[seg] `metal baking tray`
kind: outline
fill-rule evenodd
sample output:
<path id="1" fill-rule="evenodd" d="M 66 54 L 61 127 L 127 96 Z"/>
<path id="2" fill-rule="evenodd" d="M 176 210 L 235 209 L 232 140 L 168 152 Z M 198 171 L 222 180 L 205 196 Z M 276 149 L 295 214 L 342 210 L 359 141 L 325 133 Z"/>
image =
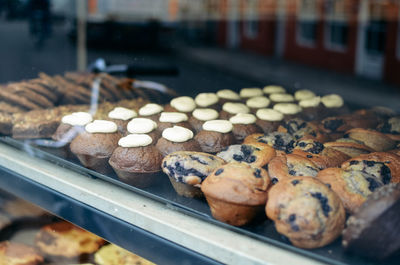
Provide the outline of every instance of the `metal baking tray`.
<path id="1" fill-rule="evenodd" d="M 0 141 L 19 149 L 27 152 L 31 155 L 49 161 L 58 165 L 75 171 L 92 178 L 98 178 L 165 204 L 171 208 L 189 215 L 225 228 L 245 235 L 255 239 L 269 243 L 294 252 L 329 264 L 338 265 L 350 264 L 353 265 L 373 265 L 377 264 L 390 265 L 395 265 L 400 264 L 400 253 L 387 260 L 383 261 L 376 261 L 345 253 L 342 247 L 340 238 L 327 246 L 321 248 L 309 250 L 302 249 L 292 246 L 290 242 L 276 231 L 272 221 L 266 219 L 260 219 L 255 221 L 251 224 L 241 227 L 235 227 L 216 220 L 212 217 L 209 208 L 205 199 L 188 198 L 177 195 L 167 177 L 161 177 L 159 183 L 151 187 L 140 189 L 120 181 L 115 173 L 105 175 L 86 168 L 82 166 L 77 158 L 69 156 L 60 149 L 37 146 L 30 140 L 16 140 L 10 137 L 0 137 Z"/>

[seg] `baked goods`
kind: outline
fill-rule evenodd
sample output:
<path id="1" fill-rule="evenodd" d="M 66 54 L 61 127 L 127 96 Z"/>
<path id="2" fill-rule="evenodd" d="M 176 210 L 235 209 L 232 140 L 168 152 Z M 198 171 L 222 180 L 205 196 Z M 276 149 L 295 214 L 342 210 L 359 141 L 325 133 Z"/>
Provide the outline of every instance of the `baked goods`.
<path id="1" fill-rule="evenodd" d="M 282 113 L 283 115 L 284 113 L 284 119 L 287 120 L 299 117 L 301 113 L 302 110 L 300 106 L 294 103 L 278 103 L 273 106 L 273 109 Z"/>
<path id="2" fill-rule="evenodd" d="M 165 129 L 162 133 L 162 137 L 158 140 L 156 146 L 163 156 L 165 156 L 173 152 L 180 151 L 202 151 L 202 149 L 197 141 L 193 137 L 193 132 L 186 128 L 178 126 L 173 126 L 175 127 Z"/>
<path id="3" fill-rule="evenodd" d="M 310 90 L 306 89 L 300 89 L 302 90 L 298 90 L 294 93 L 294 97 L 296 101 L 301 102 L 299 101 L 311 99 L 316 97 L 315 93 Z"/>
<path id="4" fill-rule="evenodd" d="M 263 93 L 268 95 L 273 94 L 277 94 L 282 93 L 280 94 L 286 93 L 286 91 L 282 86 L 274 85 L 268 85 L 263 88 Z"/>
<path id="5" fill-rule="evenodd" d="M 118 127 L 118 131 L 122 134 L 126 134 L 127 129 L 126 127 L 130 119 L 137 117 L 137 113 L 134 110 L 122 107 L 116 107 L 108 113 L 108 118 L 112 121 L 116 123 Z"/>
<path id="6" fill-rule="evenodd" d="M 1 208 L 7 215 L 12 221 L 17 220 L 33 218 L 38 218 L 43 217 L 49 215 L 46 211 L 39 207 L 24 200 L 20 199 L 11 199 L 13 200 L 8 200 L 4 203 L 3 203 Z"/>
<path id="7" fill-rule="evenodd" d="M 271 106 L 273 106 L 279 103 L 291 103 L 295 101 L 293 95 L 286 93 L 274 93 L 269 96 L 269 98 L 271 101 Z"/>
<path id="8" fill-rule="evenodd" d="M 202 197 L 203 195 L 200 189 L 201 184 L 208 175 L 216 168 L 226 163 L 224 160 L 216 156 L 209 154 L 200 152 L 178 151 L 170 154 L 165 157 L 162 162 L 162 169 L 165 174 L 167 174 L 175 190 L 179 195 L 187 197 Z"/>
<path id="9" fill-rule="evenodd" d="M 255 114 L 257 111 L 259 109 L 268 107 L 270 103 L 270 101 L 267 97 L 263 96 L 259 96 L 250 98 L 246 101 L 246 105 L 249 107 L 251 112 Z"/>
<path id="10" fill-rule="evenodd" d="M 367 154 L 374 151 L 374 150 L 355 140 L 348 138 L 341 138 L 339 139 L 338 139 L 334 142 L 325 142 L 324 145 L 325 147 L 332 148 L 341 152 L 349 156 L 350 157 L 356 157 L 362 154 Z"/>
<path id="11" fill-rule="evenodd" d="M 392 117 L 388 119 L 383 123 L 378 126 L 378 130 L 383 133 L 384 133 L 390 138 L 396 141 L 400 141 L 400 116 L 396 116 L 398 117 Z"/>
<path id="12" fill-rule="evenodd" d="M 267 171 L 261 168 L 255 168 L 245 163 L 232 162 L 218 168 L 206 178 L 201 187 L 204 194 L 210 207 L 212 215 L 217 220 L 236 226 L 242 226 L 252 221 L 263 209 L 267 199 L 268 194 L 267 192 L 270 182 Z"/>
<path id="13" fill-rule="evenodd" d="M 268 172 L 272 183 L 274 184 L 283 179 L 289 178 L 297 176 L 305 176 L 316 177 L 319 171 L 319 169 L 313 162 L 306 158 L 297 155 L 291 154 L 286 155 L 282 154 L 274 157 L 268 164 Z"/>
<path id="14" fill-rule="evenodd" d="M 346 132 L 346 136 L 353 139 L 360 141 L 375 151 L 386 151 L 394 148 L 397 142 L 386 135 L 380 132 L 374 130 L 358 128 L 354 128 Z"/>
<path id="15" fill-rule="evenodd" d="M 276 155 L 276 151 L 271 147 L 263 144 L 251 143 L 253 144 L 231 145 L 220 152 L 216 155 L 221 158 L 227 162 L 240 162 L 247 163 L 254 167 L 263 167 L 267 165 Z"/>
<path id="16" fill-rule="evenodd" d="M 0 111 L 0 134 L 6 135 L 10 135 L 12 132 L 13 121 L 13 117 L 12 114 Z"/>
<path id="17" fill-rule="evenodd" d="M 322 106 L 321 101 L 321 97 L 317 96 L 311 98 L 300 100 L 298 103 L 301 108 L 302 108 L 301 117 L 307 121 L 313 121 L 320 120 L 326 116 L 327 114 L 325 110 L 325 107 Z"/>
<path id="18" fill-rule="evenodd" d="M 219 104 L 222 105 L 226 103 L 227 102 L 236 102 L 240 101 L 240 95 L 232 90 L 228 89 L 222 89 L 224 90 L 220 90 L 216 93 L 219 98 Z"/>
<path id="19" fill-rule="evenodd" d="M 213 120 L 218 119 L 219 115 L 219 114 L 216 110 L 208 108 L 198 108 L 193 111 L 193 112 L 189 119 L 189 122 L 193 129 L 196 133 L 200 132 L 205 121 Z"/>
<path id="20" fill-rule="evenodd" d="M 58 261 L 81 262 L 87 262 L 88 256 L 98 250 L 105 242 L 103 239 L 68 222 L 63 221 L 50 224 L 42 227 L 35 237 L 35 246 L 37 250 L 47 258 L 51 260 Z"/>
<path id="21" fill-rule="evenodd" d="M 154 121 L 150 119 L 144 118 L 135 118 L 128 122 L 127 127 L 127 133 L 132 134 L 145 134 L 149 135 L 152 139 L 152 144 L 156 144 L 161 135 L 160 131 L 156 130 L 157 128 L 157 123 Z"/>
<path id="22" fill-rule="evenodd" d="M 250 110 L 245 104 L 241 103 L 238 103 L 228 102 L 224 104 L 223 103 L 222 110 L 220 113 L 220 118 L 224 119 L 228 119 L 233 116 L 239 113 L 249 113 L 250 111 Z"/>
<path id="23" fill-rule="evenodd" d="M 299 118 L 293 118 L 295 119 L 290 119 L 283 122 L 278 128 L 278 132 L 283 132 L 291 134 L 296 140 L 303 139 L 313 139 L 320 142 L 325 142 L 328 138 L 328 136 L 324 134 L 320 131 L 318 126 L 313 123 L 309 122 L 307 122 Z"/>
<path id="24" fill-rule="evenodd" d="M 61 124 L 60 124 L 55 132 L 52 137 L 53 140 L 58 141 L 62 143 L 69 143 L 80 133 L 84 131 L 84 126 L 89 123 L 92 122 L 93 118 L 91 114 L 87 112 L 73 112 L 73 113 L 63 116 L 61 120 Z"/>
<path id="25" fill-rule="evenodd" d="M 199 144 L 203 152 L 212 153 L 214 154 L 220 152 L 224 148 L 237 142 L 236 141 L 232 132 L 233 126 L 229 121 L 223 120 L 212 120 L 210 121 L 206 121 L 203 125 L 203 130 L 198 133 L 195 137 L 195 139 Z"/>
<path id="26" fill-rule="evenodd" d="M 345 104 L 343 99 L 340 95 L 336 94 L 329 94 L 322 97 L 321 96 L 321 101 L 323 105 L 328 116 L 340 115 L 347 114 L 349 111 L 348 107 Z"/>
<path id="27" fill-rule="evenodd" d="M 264 133 L 270 133 L 276 131 L 276 130 L 279 126 L 284 118 L 283 114 L 275 110 L 266 108 L 262 108 L 262 109 L 257 110 L 256 114 L 257 118 L 256 124 L 262 129 Z"/>
<path id="28" fill-rule="evenodd" d="M 254 134 L 247 136 L 243 142 L 244 144 L 248 144 L 259 143 L 270 146 L 279 151 L 283 152 L 288 153 L 292 152 L 294 146 L 295 140 L 293 136 L 287 133 L 279 132 L 271 132 L 273 133 L 261 134 Z"/>
<path id="29" fill-rule="evenodd" d="M 280 180 L 278 183 L 272 186 L 268 193 L 268 199 L 266 207 L 266 213 L 269 218 L 274 221 L 277 231 L 287 237 L 293 245 L 302 248 L 316 248 L 324 246 L 330 243 L 339 236 L 344 227 L 345 219 L 345 211 L 340 199 L 335 193 L 324 184 L 315 178 L 309 177 L 293 177 Z"/>
<path id="30" fill-rule="evenodd" d="M 233 127 L 232 131 L 234 136 L 235 136 L 236 141 L 239 142 L 243 141 L 247 136 L 256 133 L 261 133 L 262 129 L 256 124 L 256 118 L 253 114 L 247 113 L 239 113 L 234 116 L 233 116 L 228 120 L 232 123 Z"/>
<path id="31" fill-rule="evenodd" d="M 40 264 L 44 261 L 43 257 L 39 255 L 35 249 L 29 246 L 20 243 L 16 243 L 7 241 L 2 241 L 4 242 L 0 242 L 0 265 L 35 265 Z"/>
<path id="32" fill-rule="evenodd" d="M 166 105 L 164 110 L 167 112 L 181 112 L 189 114 L 196 108 L 196 104 L 193 99 L 193 98 L 186 96 L 180 96 L 182 97 L 177 97 L 171 100 L 169 105 Z"/>
<path id="33" fill-rule="evenodd" d="M 126 250 L 113 244 L 109 244 L 102 247 L 95 253 L 94 258 L 96 264 L 101 265 L 153 265 L 155 264 L 145 259 Z"/>
<path id="34" fill-rule="evenodd" d="M 298 141 L 297 141 L 292 152 L 293 153 L 301 156 L 310 160 L 321 169 L 332 167 L 338 167 L 342 163 L 350 158 L 349 156 L 339 151 L 332 148 L 326 147 L 321 143 L 312 139 L 303 139 Z"/>
<path id="35" fill-rule="evenodd" d="M 195 98 L 195 102 L 198 107 L 203 108 L 210 108 L 219 110 L 220 109 L 220 105 L 218 104 L 219 100 L 219 97 L 214 93 L 199 93 Z"/>
<path id="36" fill-rule="evenodd" d="M 108 161 L 114 151 L 118 146 L 118 141 L 122 135 L 117 130 L 117 125 L 110 121 L 100 120 L 96 120 L 85 126 L 85 131 L 72 140 L 70 147 L 72 153 L 76 155 L 82 164 L 86 167 L 97 171 L 104 174 L 112 172 L 112 168 L 109 166 Z"/>
<path id="37" fill-rule="evenodd" d="M 359 208 L 355 212 L 348 220 L 346 229 L 343 230 L 343 237 L 342 244 L 345 249 L 349 252 L 355 253 L 362 256 L 375 259 L 384 259 L 397 252 L 400 248 L 400 229 L 398 225 L 400 221 L 400 184 L 390 184 L 380 188 L 368 197 L 367 201 Z"/>
<path id="38" fill-rule="evenodd" d="M 158 121 L 160 114 L 164 109 L 161 105 L 152 103 L 148 103 L 139 109 L 139 115 L 145 118 L 151 119 L 155 121 Z"/>
<path id="39" fill-rule="evenodd" d="M 252 97 L 261 96 L 263 95 L 263 91 L 259 88 L 242 88 L 239 94 L 242 99 L 247 100 L 247 99 Z"/>
<path id="40" fill-rule="evenodd" d="M 185 113 L 175 112 L 162 112 L 157 123 L 157 129 L 161 134 L 164 129 L 175 126 L 175 125 L 178 126 L 186 128 L 190 130 L 192 130 L 192 128 L 188 121 L 188 117 Z"/>
<path id="41" fill-rule="evenodd" d="M 113 152 L 109 160 L 109 163 L 121 180 L 131 185 L 142 188 L 150 186 L 157 181 L 157 173 L 161 171 L 161 166 L 162 156 L 158 149 L 152 144 L 152 138 L 145 134 L 130 134 L 118 140 L 118 147 Z"/>

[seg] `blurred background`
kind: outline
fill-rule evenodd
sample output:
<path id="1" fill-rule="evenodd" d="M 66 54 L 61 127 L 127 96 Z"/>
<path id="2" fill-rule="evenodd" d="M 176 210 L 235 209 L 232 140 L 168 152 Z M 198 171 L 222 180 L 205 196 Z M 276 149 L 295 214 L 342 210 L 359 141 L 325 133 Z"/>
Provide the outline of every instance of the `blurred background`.
<path id="1" fill-rule="evenodd" d="M 322 94 L 339 93 L 353 103 L 358 104 L 400 106 L 400 0 L 192 0 L 0 0 L 0 84 L 36 77 L 39 72 L 54 74 L 85 68 L 98 58 L 103 58 L 110 64 L 132 64 L 139 68 L 165 67 L 176 66 L 179 70 L 179 75 L 162 76 L 137 74 L 136 77 L 161 82 L 182 93 L 189 95 L 203 91 L 213 91 L 226 88 L 235 89 L 273 84 L 283 85 L 289 90 L 307 88 Z"/>

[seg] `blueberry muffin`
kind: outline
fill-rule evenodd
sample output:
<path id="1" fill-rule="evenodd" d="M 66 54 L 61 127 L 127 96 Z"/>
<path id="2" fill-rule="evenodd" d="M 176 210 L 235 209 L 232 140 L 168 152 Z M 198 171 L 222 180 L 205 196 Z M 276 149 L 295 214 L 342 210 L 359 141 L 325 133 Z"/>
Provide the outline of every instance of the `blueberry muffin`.
<path id="1" fill-rule="evenodd" d="M 270 161 L 276 155 L 276 151 L 272 147 L 260 144 L 255 143 L 247 145 L 245 144 L 239 145 L 232 145 L 228 147 L 216 155 L 221 158 L 227 162 L 240 162 L 247 163 L 255 167 L 263 167 L 267 165 Z"/>
<path id="2" fill-rule="evenodd" d="M 91 254 L 97 251 L 105 242 L 103 239 L 68 222 L 63 221 L 61 222 L 53 223 L 42 227 L 35 237 L 35 248 L 48 259 L 58 263 L 65 262 L 86 262 Z"/>
<path id="3" fill-rule="evenodd" d="M 156 146 L 163 156 L 165 156 L 173 152 L 180 151 L 196 151 L 200 152 L 202 149 L 198 142 L 193 138 L 193 132 L 186 128 L 178 126 L 173 126 L 175 127 L 165 129 L 162 133 L 162 137 L 158 140 Z"/>
<path id="4" fill-rule="evenodd" d="M 214 154 L 219 152 L 223 149 L 228 146 L 236 143 L 235 137 L 232 132 L 233 126 L 229 121 L 223 120 L 213 120 L 207 121 L 203 124 L 203 130 L 198 133 L 195 137 L 195 139 L 199 144 L 203 152 L 210 153 Z"/>
<path id="5" fill-rule="evenodd" d="M 297 155 L 291 154 L 283 155 L 276 156 L 269 162 L 268 167 L 268 172 L 272 183 L 275 184 L 279 181 L 283 179 L 299 176 L 305 176 L 316 177 L 320 169 L 311 161 L 306 158 Z"/>
<path id="6" fill-rule="evenodd" d="M 347 171 L 355 170 L 360 171 L 372 175 L 376 178 L 380 179 L 384 185 L 393 182 L 397 183 L 400 182 L 400 158 L 398 155 L 386 152 L 373 152 L 375 153 L 366 154 L 353 158 L 345 162 L 341 166 L 341 168 Z"/>
<path id="7" fill-rule="evenodd" d="M 196 108 L 196 104 L 192 97 L 185 96 L 180 96 L 182 97 L 178 97 L 171 100 L 170 103 L 165 106 L 165 111 L 168 112 L 180 112 L 185 113 L 188 115 Z"/>
<path id="8" fill-rule="evenodd" d="M 355 211 L 354 215 L 349 218 L 346 223 L 347 227 L 343 231 L 342 244 L 346 251 L 370 258 L 382 260 L 397 252 L 400 248 L 400 231 L 399 227 L 400 217 L 400 184 L 390 184 L 379 189 L 370 195 L 365 203 Z"/>
<path id="9" fill-rule="evenodd" d="M 396 141 L 392 139 L 385 134 L 371 129 L 354 128 L 346 132 L 346 134 L 349 138 L 357 140 L 361 142 L 375 151 L 386 151 L 392 149 L 396 146 Z"/>
<path id="10" fill-rule="evenodd" d="M 221 109 L 221 105 L 219 103 L 219 97 L 214 93 L 199 93 L 195 98 L 195 102 L 198 107 L 203 108 L 209 108 L 219 110 Z"/>
<path id="11" fill-rule="evenodd" d="M 219 103 L 221 106 L 226 103 L 229 102 L 239 102 L 240 100 L 241 99 L 239 94 L 232 90 L 228 89 L 222 89 L 224 90 L 220 90 L 216 93 L 219 98 Z"/>
<path id="12" fill-rule="evenodd" d="M 249 135 L 256 133 L 261 133 L 263 132 L 261 128 L 256 124 L 256 117 L 252 114 L 246 113 L 248 114 L 240 113 L 239 113 L 234 116 L 229 119 L 229 120 L 233 125 L 233 131 L 232 129 L 233 135 L 234 135 L 237 142 L 241 142 Z"/>
<path id="13" fill-rule="evenodd" d="M 142 117 L 154 120 L 154 121 L 158 121 L 160 114 L 164 109 L 162 105 L 152 103 L 148 103 L 139 109 L 139 115 Z"/>
<path id="14" fill-rule="evenodd" d="M 262 212 L 266 202 L 268 194 L 268 189 L 270 182 L 267 171 L 261 168 L 255 168 L 246 163 L 242 163 L 232 162 L 217 168 L 206 178 L 201 187 L 210 208 L 213 217 L 218 220 L 236 226 L 241 226 L 250 223 L 258 214 Z"/>
<path id="15" fill-rule="evenodd" d="M 377 178 L 376 176 L 357 170 L 348 170 L 346 171 L 340 168 L 328 168 L 319 172 L 317 178 L 324 183 L 330 187 L 340 198 L 347 212 L 352 213 L 365 202 L 366 198 L 373 192 L 378 188 L 384 185 L 380 178 Z"/>
<path id="16" fill-rule="evenodd" d="M 204 123 L 206 121 L 218 119 L 219 115 L 219 114 L 216 110 L 208 108 L 198 108 L 193 111 L 193 112 L 189 119 L 189 122 L 193 129 L 196 133 L 200 132 Z"/>
<path id="17" fill-rule="evenodd" d="M 257 119 L 256 124 L 262 129 L 264 133 L 270 133 L 276 131 L 279 126 L 282 122 L 284 118 L 283 114 L 275 110 L 267 108 L 263 108 L 258 110 L 257 109 L 256 115 Z"/>
<path id="18" fill-rule="evenodd" d="M 339 151 L 332 148 L 325 147 L 324 144 L 319 142 L 312 139 L 305 139 L 297 141 L 294 145 L 293 154 L 299 155 L 310 160 L 321 169 L 332 167 L 338 167 L 342 163 L 350 158 L 349 156 Z"/>
<path id="19" fill-rule="evenodd" d="M 295 118 L 293 119 L 287 120 L 282 123 L 278 128 L 278 132 L 283 132 L 291 134 L 295 139 L 295 140 L 304 139 L 313 139 L 320 142 L 325 142 L 329 137 L 325 134 L 320 131 L 318 126 L 315 124 L 311 122 L 307 122 L 299 118 Z"/>
<path id="20" fill-rule="evenodd" d="M 192 130 L 192 128 L 189 122 L 188 121 L 188 117 L 185 113 L 173 112 L 162 112 L 157 123 L 157 130 L 161 133 L 162 133 L 164 129 L 169 128 L 174 126 L 178 126 L 186 128 L 190 130 Z"/>
<path id="21" fill-rule="evenodd" d="M 227 102 L 222 106 L 222 110 L 220 113 L 220 118 L 223 119 L 228 119 L 235 115 L 239 113 L 249 113 L 250 111 L 250 110 L 245 104 L 241 103 Z"/>
<path id="22" fill-rule="evenodd" d="M 135 118 L 128 122 L 127 127 L 127 134 L 123 136 L 125 136 L 129 134 L 145 134 L 149 135 L 152 139 L 152 144 L 156 144 L 158 140 L 161 136 L 161 134 L 159 130 L 157 130 L 157 123 L 154 121 L 150 119 L 144 118 Z"/>
<path id="23" fill-rule="evenodd" d="M 275 226 L 278 232 L 286 236 L 291 242 L 295 246 L 302 248 L 318 248 L 326 245 L 334 241 L 340 234 L 344 228 L 345 218 L 345 211 L 340 199 L 333 191 L 324 184 L 315 178 L 309 177 L 294 177 L 283 179 L 273 186 L 272 186 L 268 194 L 268 201 L 266 207 L 266 213 L 269 218 L 275 222 Z"/>
<path id="24" fill-rule="evenodd" d="M 388 119 L 384 122 L 378 126 L 378 130 L 383 133 L 384 133 L 390 138 L 396 141 L 400 141 L 400 116 L 396 116 L 398 117 L 392 117 Z"/>
<path id="25" fill-rule="evenodd" d="M 122 138 L 118 142 L 118 146 L 114 151 L 109 159 L 109 163 L 116 173 L 121 181 L 140 188 L 151 186 L 157 182 L 157 175 L 161 170 L 161 166 L 162 156 L 158 149 L 152 144 L 152 138 L 145 134 L 131 134 Z"/>
<path id="26" fill-rule="evenodd" d="M 0 264 L 7 265 L 38 265 L 44 263 L 44 258 L 40 255 L 39 255 L 35 249 L 29 246 L 24 244 L 11 242 L 7 241 L 2 241 L 4 242 L 0 242 Z"/>
<path id="27" fill-rule="evenodd" d="M 122 136 L 118 131 L 117 125 L 114 122 L 102 120 L 96 120 L 85 126 L 85 132 L 80 134 L 71 142 L 70 147 L 72 153 L 78 157 L 83 166 L 97 171 L 98 172 L 105 174 L 112 172 L 112 168 L 109 166 L 108 161 L 114 151 L 118 146 L 118 141 Z"/>
<path id="28" fill-rule="evenodd" d="M 288 153 L 292 152 L 294 146 L 295 140 L 293 136 L 287 133 L 277 132 L 271 132 L 273 133 L 263 134 L 253 134 L 246 137 L 243 143 L 246 144 L 260 143 L 266 145 L 273 147 L 274 149 L 278 151 L 278 153 Z"/>
<path id="29" fill-rule="evenodd" d="M 216 168 L 226 163 L 224 160 L 216 156 L 209 154 L 200 152 L 178 151 L 170 154 L 165 157 L 162 162 L 162 169 L 165 174 L 167 174 L 174 188 L 179 195 L 187 197 L 202 197 L 203 195 L 200 189 L 203 180 Z"/>

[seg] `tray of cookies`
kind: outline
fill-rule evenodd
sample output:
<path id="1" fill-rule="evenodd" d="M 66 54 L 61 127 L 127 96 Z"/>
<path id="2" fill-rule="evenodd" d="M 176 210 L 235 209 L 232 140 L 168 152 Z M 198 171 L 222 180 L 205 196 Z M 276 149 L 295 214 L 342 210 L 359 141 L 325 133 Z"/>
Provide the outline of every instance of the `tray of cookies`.
<path id="1" fill-rule="evenodd" d="M 226 89 L 213 93 L 201 93 L 194 97 L 185 96 L 175 97 L 163 104 L 139 96 L 134 99 L 100 103 L 96 105 L 78 105 L 57 111 L 46 109 L 56 122 L 51 126 L 46 125 L 46 115 L 39 118 L 35 109 L 22 115 L 14 115 L 14 122 L 6 135 L 0 141 L 86 175 L 102 179 L 171 206 L 175 209 L 253 238 L 270 243 L 330 264 L 398 264 L 399 232 L 394 222 L 400 217 L 398 194 L 400 175 L 400 116 L 395 111 L 382 107 L 355 110 L 350 108 L 338 94 L 319 96 L 308 90 L 300 90 L 291 95 L 281 86 L 267 86 L 262 88 L 243 88 L 239 93 Z M 374 249 L 381 249 L 380 253 L 374 254 Z M 378 233 L 369 233 L 377 228 Z"/>

